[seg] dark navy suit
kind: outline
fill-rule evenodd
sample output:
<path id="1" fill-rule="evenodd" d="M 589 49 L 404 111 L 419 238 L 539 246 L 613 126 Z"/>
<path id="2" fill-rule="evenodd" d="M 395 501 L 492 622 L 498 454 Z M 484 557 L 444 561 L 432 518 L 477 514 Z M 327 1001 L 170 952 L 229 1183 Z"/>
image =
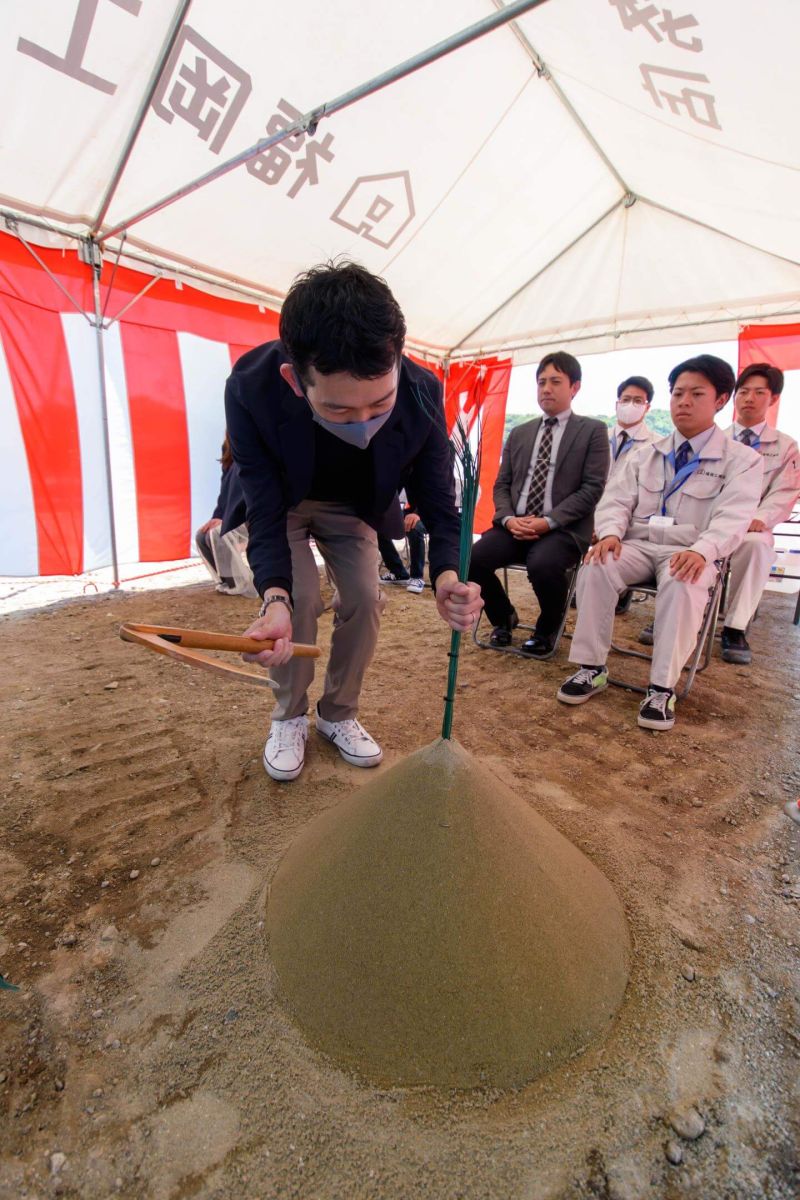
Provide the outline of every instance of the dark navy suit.
<path id="1" fill-rule="evenodd" d="M 292 576 L 291 557 L 286 527 L 287 513 L 308 497 L 314 476 L 315 426 L 309 404 L 284 381 L 278 368 L 289 359 L 280 341 L 269 342 L 240 357 L 226 385 L 226 424 L 244 495 L 249 536 L 248 555 L 259 593 L 277 585 L 291 590 Z M 397 399 L 391 416 L 362 453 L 371 457 L 372 484 L 364 502 L 356 508 L 356 515 L 379 533 L 398 538 L 403 536 L 397 493 L 403 488 L 413 492 L 417 508 L 429 533 L 430 576 L 433 581 L 445 569 L 458 569 L 459 520 L 455 504 L 450 447 L 445 426 L 441 386 L 436 377 L 404 356 L 401 361 Z M 228 512 L 226 527 L 242 520 L 241 513 Z"/>

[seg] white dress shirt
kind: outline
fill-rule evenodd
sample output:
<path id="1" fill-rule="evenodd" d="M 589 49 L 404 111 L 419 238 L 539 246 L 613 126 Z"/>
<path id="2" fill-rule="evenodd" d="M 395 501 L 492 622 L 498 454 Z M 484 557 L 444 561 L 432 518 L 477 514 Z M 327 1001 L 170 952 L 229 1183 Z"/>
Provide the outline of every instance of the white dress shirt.
<path id="1" fill-rule="evenodd" d="M 756 425 L 748 427 L 740 425 L 738 422 L 734 422 L 733 428 L 734 430 L 734 437 L 737 441 L 740 440 L 740 435 L 745 428 L 749 428 L 758 440 L 759 440 L 767 423 L 768 422 L 764 421 Z"/>
<path id="2" fill-rule="evenodd" d="M 552 495 L 553 482 L 559 446 L 567 422 L 572 414 L 570 408 L 556 415 L 556 423 L 552 428 L 552 444 L 543 504 L 543 515 L 547 515 L 553 508 Z M 516 516 L 525 516 L 531 483 L 540 445 L 546 426 L 544 416 L 536 436 L 528 469 L 516 509 Z"/>

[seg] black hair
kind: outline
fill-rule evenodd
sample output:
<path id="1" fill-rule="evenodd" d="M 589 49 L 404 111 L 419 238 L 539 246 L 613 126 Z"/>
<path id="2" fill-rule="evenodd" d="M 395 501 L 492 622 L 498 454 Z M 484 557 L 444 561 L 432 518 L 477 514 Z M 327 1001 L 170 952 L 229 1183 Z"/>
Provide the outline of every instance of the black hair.
<path id="1" fill-rule="evenodd" d="M 323 375 L 346 372 L 358 379 L 372 379 L 388 374 L 397 363 L 402 353 L 406 330 L 404 317 L 386 282 L 356 263 L 348 261 L 330 261 L 311 268 L 293 281 L 282 307 L 279 324 L 280 337 L 288 355 L 299 376 L 304 380 L 310 366 Z"/>
<path id="2" fill-rule="evenodd" d="M 648 404 L 652 402 L 654 391 L 654 386 L 646 377 L 640 376 L 631 376 L 619 384 L 617 391 L 617 398 L 619 399 L 626 388 L 633 387 L 643 390 L 646 394 Z"/>
<path id="3" fill-rule="evenodd" d="M 734 391 L 735 379 L 733 370 L 727 362 L 716 356 L 708 354 L 701 354 L 678 364 L 669 374 L 668 381 L 671 392 L 677 379 L 683 372 L 693 372 L 703 375 L 714 388 L 718 396 L 725 394 L 729 395 Z"/>
<path id="4" fill-rule="evenodd" d="M 784 374 L 779 368 L 763 362 L 751 364 L 742 371 L 736 381 L 735 387 L 737 391 L 752 376 L 757 375 L 765 377 L 770 391 L 774 395 L 781 395 L 784 384 Z"/>
<path id="5" fill-rule="evenodd" d="M 546 355 L 539 363 L 536 372 L 536 381 L 547 366 L 551 366 L 568 377 L 571 384 L 579 383 L 583 377 L 579 361 L 565 350 Z"/>

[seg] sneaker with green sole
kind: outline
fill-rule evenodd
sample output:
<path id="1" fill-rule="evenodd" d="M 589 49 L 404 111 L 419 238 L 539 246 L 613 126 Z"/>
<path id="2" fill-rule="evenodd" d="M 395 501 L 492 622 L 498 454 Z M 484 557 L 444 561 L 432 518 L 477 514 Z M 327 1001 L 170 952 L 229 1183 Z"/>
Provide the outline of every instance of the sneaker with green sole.
<path id="1" fill-rule="evenodd" d="M 638 717 L 638 725 L 642 728 L 667 731 L 675 725 L 675 717 L 676 697 L 674 691 L 665 691 L 654 689 L 650 687 L 640 706 Z"/>
<path id="2" fill-rule="evenodd" d="M 608 671 L 606 665 L 599 667 L 583 666 L 563 683 L 557 693 L 557 697 L 561 702 L 572 705 L 576 705 L 584 703 L 608 687 Z"/>

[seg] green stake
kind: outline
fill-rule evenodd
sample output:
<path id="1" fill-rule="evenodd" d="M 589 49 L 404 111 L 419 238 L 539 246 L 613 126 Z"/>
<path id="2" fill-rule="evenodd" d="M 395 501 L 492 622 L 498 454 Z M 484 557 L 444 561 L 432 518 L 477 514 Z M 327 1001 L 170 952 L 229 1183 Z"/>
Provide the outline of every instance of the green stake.
<path id="1" fill-rule="evenodd" d="M 461 444 L 455 451 L 457 463 L 460 469 L 462 488 L 462 501 L 458 579 L 462 582 L 467 581 L 473 541 L 473 523 L 478 494 L 478 483 L 480 471 L 480 433 L 478 439 L 478 453 L 473 455 L 468 433 L 460 419 L 455 426 Z M 442 728 L 442 738 L 447 740 L 451 737 L 461 635 L 459 631 L 453 630 L 451 634 L 447 688 Z"/>

